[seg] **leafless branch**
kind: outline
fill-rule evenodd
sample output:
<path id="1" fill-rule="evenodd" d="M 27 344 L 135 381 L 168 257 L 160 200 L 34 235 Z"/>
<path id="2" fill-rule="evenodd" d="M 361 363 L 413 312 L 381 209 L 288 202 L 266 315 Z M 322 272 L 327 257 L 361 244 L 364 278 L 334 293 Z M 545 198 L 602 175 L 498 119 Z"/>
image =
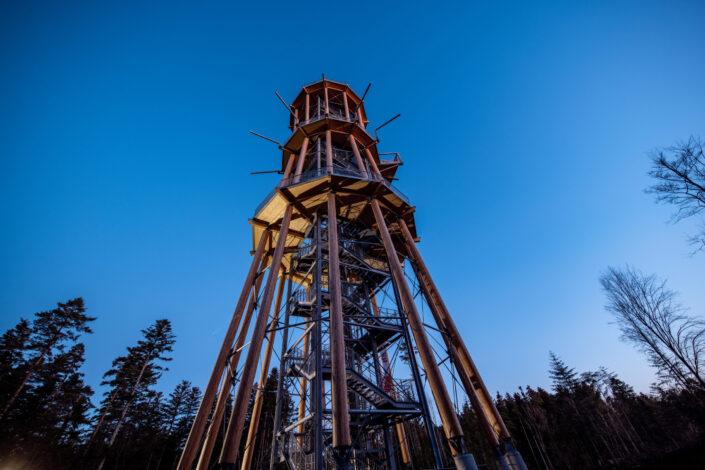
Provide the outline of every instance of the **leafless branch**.
<path id="1" fill-rule="evenodd" d="M 612 313 L 621 330 L 623 339 L 634 344 L 647 355 L 651 363 L 662 374 L 685 388 L 697 387 L 705 389 L 705 377 L 700 369 L 705 351 L 705 322 L 701 319 L 690 316 L 678 301 L 676 293 L 666 287 L 666 283 L 653 275 L 645 275 L 631 268 L 619 269 L 610 267 L 600 280 L 608 301 L 606 307 Z"/>
<path id="2" fill-rule="evenodd" d="M 674 222 L 703 213 L 705 209 L 705 151 L 703 142 L 699 137 L 691 136 L 687 142 L 681 142 L 671 147 L 654 151 L 652 155 L 652 167 L 648 174 L 657 181 L 646 192 L 655 195 L 656 201 L 674 205 L 677 209 L 671 218 Z M 691 245 L 695 248 L 695 252 L 705 250 L 705 226 L 698 234 L 690 238 Z"/>

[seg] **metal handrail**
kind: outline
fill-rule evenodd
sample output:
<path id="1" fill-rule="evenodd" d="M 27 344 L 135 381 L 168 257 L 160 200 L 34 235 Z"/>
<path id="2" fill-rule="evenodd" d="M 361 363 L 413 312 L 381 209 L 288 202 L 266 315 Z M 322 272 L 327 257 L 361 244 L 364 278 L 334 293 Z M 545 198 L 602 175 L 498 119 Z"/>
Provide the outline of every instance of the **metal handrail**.
<path id="1" fill-rule="evenodd" d="M 320 106 L 316 103 L 315 103 L 309 107 L 309 119 L 300 121 L 300 125 L 305 125 L 329 117 L 353 123 L 358 121 L 358 116 L 356 112 L 349 110 L 349 119 L 345 114 L 344 107 L 341 106 L 334 103 L 329 103 L 329 111 L 326 115 L 325 108 L 325 104 L 321 103 Z"/>

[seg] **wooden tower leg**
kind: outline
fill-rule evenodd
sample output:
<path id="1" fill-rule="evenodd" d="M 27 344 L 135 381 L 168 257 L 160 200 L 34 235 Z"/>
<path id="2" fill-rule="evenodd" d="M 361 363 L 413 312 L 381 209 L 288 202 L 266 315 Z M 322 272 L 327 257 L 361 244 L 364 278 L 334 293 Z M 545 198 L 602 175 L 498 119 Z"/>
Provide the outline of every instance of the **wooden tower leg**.
<path id="1" fill-rule="evenodd" d="M 264 389 L 268 378 L 268 374 L 276 333 L 276 327 L 279 317 L 279 313 L 283 296 L 286 279 L 286 275 L 282 275 L 281 278 L 271 322 L 265 353 L 260 368 L 260 375 L 248 431 L 241 469 L 242 470 L 249 470 L 251 467 L 258 428 L 262 410 Z"/>
<path id="2" fill-rule="evenodd" d="M 464 435 L 450 397 L 444 383 L 415 304 L 411 290 L 404 276 L 403 270 L 385 221 L 378 200 L 372 199 L 370 203 L 378 229 L 381 238 L 387 255 L 391 273 L 399 289 L 404 308 L 418 351 L 421 360 L 442 422 L 445 434 L 456 462 L 456 466 L 461 469 L 477 469 L 473 456 L 467 453 L 464 441 Z"/>
<path id="3" fill-rule="evenodd" d="M 223 448 L 220 455 L 219 462 L 225 469 L 233 469 L 238 455 L 251 388 L 256 370 L 262 342 L 265 336 L 268 317 L 272 302 L 286 242 L 290 222 L 294 206 L 288 204 L 285 210 L 277 240 L 263 296 L 262 304 L 260 308 L 251 338 L 251 343 L 242 373 L 240 385 L 236 397 L 224 440 Z"/>
<path id="4" fill-rule="evenodd" d="M 412 259 L 412 266 L 437 324 L 445 334 L 442 335 L 470 401 L 480 420 L 491 444 L 498 452 L 501 467 L 508 469 L 527 469 L 521 456 L 513 446 L 509 432 L 490 395 L 472 359 L 462 338 L 439 293 L 405 222 L 400 218 L 399 224 L 407 249 Z"/>
<path id="5" fill-rule="evenodd" d="M 226 405 L 236 373 L 242 348 L 244 346 L 252 316 L 257 303 L 257 299 L 266 268 L 268 259 L 266 256 L 261 263 L 260 271 L 256 280 L 255 284 L 239 333 L 232 351 L 229 363 L 229 370 L 225 370 L 225 376 L 221 384 L 216 405 L 199 457 L 196 468 L 198 470 L 207 470 L 209 466 L 213 450 L 223 418 Z"/>
<path id="6" fill-rule="evenodd" d="M 193 421 L 190 432 L 180 458 L 177 469 L 182 470 L 190 470 L 196 453 L 201 442 L 205 428 L 208 415 L 211 409 L 217 389 L 227 362 L 227 358 L 252 286 L 261 261 L 262 255 L 269 237 L 268 233 L 262 235 L 256 250 L 247 276 L 234 311 L 232 319 L 227 330 L 208 383 L 206 387 L 197 413 Z"/>
<path id="7" fill-rule="evenodd" d="M 342 298 L 340 273 L 336 202 L 334 193 L 330 192 L 327 199 L 328 221 L 328 278 L 330 298 L 330 323 L 329 327 L 332 377 L 331 378 L 332 405 L 333 447 L 334 456 L 338 468 L 350 468 L 350 452 L 352 443 L 351 439 L 349 421 L 349 411 L 345 357 L 344 330 L 342 307 Z"/>

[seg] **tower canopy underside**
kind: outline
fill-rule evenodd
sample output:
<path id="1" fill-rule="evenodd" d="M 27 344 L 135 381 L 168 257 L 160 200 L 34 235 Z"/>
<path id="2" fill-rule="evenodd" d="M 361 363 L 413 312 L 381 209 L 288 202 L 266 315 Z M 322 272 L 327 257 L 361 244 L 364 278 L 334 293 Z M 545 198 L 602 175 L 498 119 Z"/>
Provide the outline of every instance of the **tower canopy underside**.
<path id="1" fill-rule="evenodd" d="M 334 192 L 338 198 L 339 218 L 361 223 L 371 227 L 374 223 L 374 218 L 369 207 L 370 198 L 375 198 L 387 208 L 402 217 L 415 238 L 416 228 L 413 214 L 415 209 L 399 191 L 386 182 L 367 180 L 342 175 L 332 174 L 317 177 L 288 186 L 278 188 L 269 195 L 257 209 L 255 215 L 250 221 L 252 228 L 252 252 L 257 246 L 261 237 L 270 231 L 269 250 L 273 249 L 278 239 L 277 231 L 272 229 L 280 225 L 287 206 L 291 201 L 296 201 L 287 236 L 284 257 L 282 261 L 285 270 L 290 271 L 292 256 L 297 253 L 299 246 L 312 226 L 313 216 L 320 207 L 326 204 L 328 193 Z M 393 235 L 398 234 L 398 228 L 393 225 L 389 227 Z"/>

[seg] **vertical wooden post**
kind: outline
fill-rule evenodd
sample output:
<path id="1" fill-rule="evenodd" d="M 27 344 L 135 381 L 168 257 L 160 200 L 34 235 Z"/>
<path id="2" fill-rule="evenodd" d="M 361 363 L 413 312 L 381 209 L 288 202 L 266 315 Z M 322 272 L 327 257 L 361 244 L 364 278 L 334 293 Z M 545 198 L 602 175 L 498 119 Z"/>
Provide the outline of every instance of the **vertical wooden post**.
<path id="1" fill-rule="evenodd" d="M 346 90 L 342 92 L 343 98 L 344 110 L 346 119 L 349 121 L 350 119 L 350 113 Z"/>
<path id="2" fill-rule="evenodd" d="M 310 119 L 310 96 L 307 92 L 305 98 L 305 120 L 307 123 Z"/>
<path id="3" fill-rule="evenodd" d="M 359 151 L 356 140 L 352 134 L 348 136 L 351 147 L 353 151 L 357 166 L 365 178 L 367 178 L 368 174 L 365 166 Z"/>
<path id="4" fill-rule="evenodd" d="M 300 181 L 300 177 L 302 172 L 308 148 L 309 140 L 308 136 L 304 138 L 302 145 L 298 158 L 295 175 L 294 179 L 294 183 L 298 183 Z"/>
<path id="5" fill-rule="evenodd" d="M 319 135 L 316 141 L 316 154 L 317 170 L 320 176 L 321 162 L 321 139 Z"/>
<path id="6" fill-rule="evenodd" d="M 268 232 L 262 235 L 259 242 L 252 261 L 251 266 L 237 302 L 233 315 L 217 357 L 214 367 L 205 390 L 197 413 L 194 419 L 177 467 L 180 470 L 190 470 L 194 458 L 200 444 L 206 424 L 214 399 L 216 391 L 223 374 L 229 352 L 251 289 L 260 264 L 265 245 L 270 236 Z"/>
<path id="7" fill-rule="evenodd" d="M 280 269 L 293 208 L 290 203 L 286 208 L 283 216 L 279 233 L 263 295 L 263 299 L 251 337 L 251 343 L 242 373 L 241 379 L 226 433 L 222 450 L 220 455 L 219 462 L 223 466 L 231 468 L 237 459 L 251 387 L 256 370 L 262 342 L 266 332 L 267 321 L 273 298 L 275 286 Z"/>
<path id="8" fill-rule="evenodd" d="M 329 99 L 329 95 L 328 88 L 324 81 L 324 97 L 325 115 L 327 118 L 330 114 Z"/>
<path id="9" fill-rule="evenodd" d="M 282 272 L 279 288 L 270 326 L 270 330 L 264 355 L 260 369 L 260 375 L 252 412 L 242 461 L 241 470 L 248 470 L 251 468 L 254 450 L 256 442 L 256 436 L 259 424 L 263 402 L 263 395 L 267 380 L 270 362 L 276 334 L 276 328 L 278 321 L 286 280 L 286 276 Z"/>
<path id="10" fill-rule="evenodd" d="M 241 350 L 245 342 L 253 312 L 257 304 L 258 293 L 263 279 L 268 260 L 266 256 L 262 260 L 259 273 L 255 283 L 241 327 L 230 357 L 229 366 L 229 370 L 226 370 L 219 391 L 215 409 L 205 436 L 204 442 L 200 452 L 198 461 L 196 466 L 197 470 L 207 470 L 209 465 L 227 402 L 236 373 L 239 362 Z"/>
<path id="11" fill-rule="evenodd" d="M 327 171 L 328 175 L 333 173 L 333 159 L 332 138 L 332 134 L 331 130 L 326 130 L 326 163 Z"/>
<path id="12" fill-rule="evenodd" d="M 374 175 L 378 180 L 382 180 L 383 178 L 379 169 L 369 148 L 365 148 L 364 151 L 367 159 L 372 169 Z"/>
<path id="13" fill-rule="evenodd" d="M 333 444 L 334 454 L 339 466 L 344 466 L 348 464 L 351 442 L 349 419 L 349 408 L 347 392 L 347 378 L 345 360 L 344 325 L 343 321 L 341 284 L 339 260 L 339 251 L 337 227 L 337 214 L 335 194 L 330 191 L 327 202 L 328 228 L 328 278 L 330 298 L 330 323 L 329 327 L 332 376 L 331 377 Z"/>
<path id="14" fill-rule="evenodd" d="M 392 275 L 399 289 L 406 314 L 417 348 L 422 363 L 442 422 L 445 434 L 450 444 L 451 452 L 455 456 L 465 453 L 463 432 L 456 414 L 450 397 L 443 381 L 440 371 L 417 310 L 411 290 L 404 276 L 403 270 L 378 202 L 373 198 L 370 203 L 387 256 Z"/>
<path id="15" fill-rule="evenodd" d="M 285 186 L 289 184 L 293 167 L 294 162 L 296 158 L 295 153 L 289 153 L 286 164 L 283 176 L 279 186 L 281 187 Z"/>

